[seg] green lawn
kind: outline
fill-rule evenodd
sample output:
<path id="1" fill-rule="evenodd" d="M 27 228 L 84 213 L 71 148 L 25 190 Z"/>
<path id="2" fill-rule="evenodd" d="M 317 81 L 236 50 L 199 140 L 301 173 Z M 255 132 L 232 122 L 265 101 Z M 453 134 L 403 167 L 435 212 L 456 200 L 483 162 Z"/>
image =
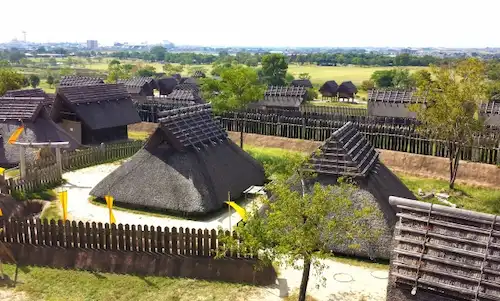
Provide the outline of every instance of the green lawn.
<path id="1" fill-rule="evenodd" d="M 29 300 L 51 300 L 55 301 L 69 300 L 73 301 L 86 300 L 110 300 L 137 301 L 164 300 L 179 301 L 204 300 L 208 301 L 217 300 L 245 300 L 256 293 L 256 288 L 248 285 L 213 282 L 189 279 L 161 277 L 146 277 L 100 273 L 94 273 L 82 271 L 64 270 L 36 267 L 27 267 L 19 270 L 18 286 L 14 289 L 8 289 L 17 292 L 23 292 Z M 15 266 L 4 264 L 5 271 L 13 280 Z"/>

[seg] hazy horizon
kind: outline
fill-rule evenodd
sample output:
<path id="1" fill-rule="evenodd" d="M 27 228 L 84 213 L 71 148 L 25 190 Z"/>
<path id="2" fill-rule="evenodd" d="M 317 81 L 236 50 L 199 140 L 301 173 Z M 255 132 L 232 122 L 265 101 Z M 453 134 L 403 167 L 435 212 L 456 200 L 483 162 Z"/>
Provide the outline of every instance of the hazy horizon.
<path id="1" fill-rule="evenodd" d="M 197 0 L 167 3 L 159 0 L 152 0 L 140 4 L 124 1 L 109 1 L 87 0 L 84 4 L 74 5 L 62 0 L 24 0 L 22 6 L 12 1 L 2 4 L 4 15 L 0 21 L 0 42 L 7 42 L 15 38 L 23 40 L 22 30 L 27 32 L 27 40 L 33 42 L 83 42 L 89 39 L 98 40 L 101 45 L 111 45 L 115 42 L 128 42 L 135 45 L 144 42 L 152 44 L 167 40 L 177 45 L 190 45 L 224 47 L 418 47 L 473 48 L 500 47 L 500 38 L 496 37 L 496 13 L 500 7 L 500 3 L 492 0 L 477 0 L 473 6 L 465 6 L 455 1 L 445 0 L 437 1 L 423 0 L 416 4 L 405 5 L 396 0 L 353 0 L 349 2 L 318 0 L 296 3 L 281 0 L 273 1 L 255 0 L 251 2 L 219 0 L 207 1 Z"/>

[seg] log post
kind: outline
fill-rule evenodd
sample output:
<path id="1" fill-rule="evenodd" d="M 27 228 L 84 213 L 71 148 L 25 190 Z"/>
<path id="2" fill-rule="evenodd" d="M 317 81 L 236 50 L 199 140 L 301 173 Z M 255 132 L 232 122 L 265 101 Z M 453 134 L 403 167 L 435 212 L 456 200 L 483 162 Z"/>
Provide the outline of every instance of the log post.
<path id="1" fill-rule="evenodd" d="M 26 177 L 26 158 L 25 154 L 26 150 L 25 146 L 20 146 L 20 177 L 21 179 L 25 179 Z"/>

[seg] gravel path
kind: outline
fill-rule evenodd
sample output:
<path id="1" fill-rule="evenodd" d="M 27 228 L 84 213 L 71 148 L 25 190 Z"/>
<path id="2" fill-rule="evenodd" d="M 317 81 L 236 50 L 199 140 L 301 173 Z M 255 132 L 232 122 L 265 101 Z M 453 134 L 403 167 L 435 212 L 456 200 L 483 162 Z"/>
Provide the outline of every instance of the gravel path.
<path id="1" fill-rule="evenodd" d="M 322 274 L 326 279 L 325 286 L 317 285 L 321 283 L 312 270 L 308 293 L 318 300 L 333 301 L 381 301 L 385 301 L 388 271 L 383 271 L 353 266 L 329 260 L 323 260 L 322 263 L 327 267 Z M 94 186 L 112 171 L 119 167 L 119 164 L 105 164 L 67 173 L 63 177 L 68 181 L 62 188 L 68 190 L 68 212 L 71 220 L 84 221 L 109 222 L 108 210 L 104 207 L 94 205 L 88 201 L 89 193 Z M 214 228 L 220 227 L 229 228 L 228 211 L 204 221 L 187 220 L 165 217 L 158 217 L 138 214 L 114 209 L 114 214 L 118 223 L 129 224 L 135 224 L 173 227 Z M 257 300 L 281 300 L 285 296 L 299 289 L 301 278 L 301 271 L 290 268 L 280 268 L 278 283 L 274 286 L 258 289 L 260 293 Z M 234 211 L 231 217 L 233 225 L 241 219 Z M 252 202 L 248 202 L 245 207 L 250 207 Z"/>

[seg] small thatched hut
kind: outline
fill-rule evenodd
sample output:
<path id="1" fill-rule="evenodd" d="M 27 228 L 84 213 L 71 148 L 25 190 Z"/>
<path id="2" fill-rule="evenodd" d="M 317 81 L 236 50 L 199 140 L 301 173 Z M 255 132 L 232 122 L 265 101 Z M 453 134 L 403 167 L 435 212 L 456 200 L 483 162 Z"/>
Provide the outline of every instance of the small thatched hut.
<path id="1" fill-rule="evenodd" d="M 309 79 L 296 79 L 291 82 L 291 86 L 299 87 L 312 88 L 314 87 Z"/>
<path id="2" fill-rule="evenodd" d="M 270 86 L 265 93 L 264 99 L 256 103 L 251 104 L 251 107 L 260 108 L 277 108 L 291 110 L 298 110 L 300 106 L 305 100 L 307 96 L 307 91 L 305 87 L 297 86 L 298 87 L 288 86 Z"/>
<path id="3" fill-rule="evenodd" d="M 56 98 L 51 113 L 52 119 L 61 125 L 74 139 L 83 144 L 88 145 L 128 139 L 128 134 L 127 125 L 141 122 L 140 118 L 129 94 L 122 84 L 105 84 L 103 85 L 63 87 L 58 88 Z"/>
<path id="4" fill-rule="evenodd" d="M 338 98 L 347 99 L 354 99 L 358 91 L 357 87 L 350 81 L 345 81 L 337 88 Z"/>
<path id="5" fill-rule="evenodd" d="M 500 300 L 500 246 L 497 242 L 500 238 L 500 220 L 498 216 L 399 198 L 391 197 L 390 203 L 399 209 L 398 222 L 395 228 L 391 259 L 391 264 L 387 296 L 387 301 L 411 301 Z"/>
<path id="6" fill-rule="evenodd" d="M 117 82 L 123 84 L 126 88 L 129 94 L 133 96 L 154 96 L 154 89 L 158 88 L 156 81 L 150 77 L 135 77 L 130 79 L 120 80 Z"/>
<path id="7" fill-rule="evenodd" d="M 335 185 L 340 177 L 350 178 L 359 189 L 352 197 L 354 205 L 357 201 L 360 205 L 367 203 L 379 208 L 381 213 L 380 218 L 374 218 L 370 221 L 370 225 L 375 228 L 380 229 L 383 233 L 377 241 L 352 241 L 360 244 L 361 248 L 354 250 L 350 249 L 345 246 L 332 246 L 332 250 L 339 253 L 374 258 L 372 257 L 388 259 L 390 252 L 390 244 L 393 228 L 396 222 L 396 212 L 389 202 L 389 197 L 394 195 L 409 198 L 416 199 L 412 193 L 378 158 L 378 153 L 364 136 L 350 121 L 336 131 L 332 135 L 311 157 L 309 169 L 318 175 L 307 182 L 310 188 L 316 183 L 326 186 Z"/>
<path id="8" fill-rule="evenodd" d="M 89 194 L 102 198 L 107 194 L 114 196 L 116 202 L 125 204 L 129 206 L 151 208 L 190 215 L 201 215 L 221 209 L 230 194 L 232 199 L 238 199 L 249 186 L 263 184 L 265 178 L 262 166 L 228 138 L 226 132 L 212 119 L 210 105 L 203 104 L 163 112 L 159 127 L 150 138 L 144 147 L 131 158 L 99 183 Z"/>
<path id="9" fill-rule="evenodd" d="M 485 124 L 492 127 L 500 127 L 500 102 L 492 101 L 490 102 L 481 104 L 480 109 L 480 116 L 485 119 L 484 120 Z"/>
<path id="10" fill-rule="evenodd" d="M 80 76 L 63 76 L 59 83 L 59 86 L 87 86 L 92 85 L 105 84 L 104 83 L 103 79 L 94 77 Z"/>
<path id="11" fill-rule="evenodd" d="M 334 80 L 329 80 L 331 81 L 326 81 L 321 87 L 319 90 L 322 96 L 322 98 L 336 98 L 337 96 L 339 86 L 338 85 Z"/>
<path id="12" fill-rule="evenodd" d="M 22 142 L 70 142 L 70 149 L 76 149 L 80 144 L 74 139 L 62 128 L 52 121 L 47 110 L 44 110 L 45 98 L 6 97 L 0 97 L 0 137 L 2 140 L 0 151 L 0 166 L 4 168 L 18 165 L 20 160 L 19 146 L 8 144 L 9 137 L 22 125 L 24 125 L 24 129 L 17 141 Z M 27 148 L 26 153 L 27 162 L 34 161 L 39 150 Z"/>
<path id="13" fill-rule="evenodd" d="M 408 118 L 416 118 L 416 113 L 410 111 L 410 106 L 416 103 L 420 103 L 421 101 L 412 90 L 370 90 L 368 93 L 368 112 L 369 116 L 391 117 Z"/>
<path id="14" fill-rule="evenodd" d="M 162 78 L 157 80 L 158 88 L 160 96 L 161 95 L 167 95 L 173 92 L 174 88 L 176 87 L 178 83 L 177 79 L 176 79 L 172 77 L 167 77 L 169 78 Z"/>

